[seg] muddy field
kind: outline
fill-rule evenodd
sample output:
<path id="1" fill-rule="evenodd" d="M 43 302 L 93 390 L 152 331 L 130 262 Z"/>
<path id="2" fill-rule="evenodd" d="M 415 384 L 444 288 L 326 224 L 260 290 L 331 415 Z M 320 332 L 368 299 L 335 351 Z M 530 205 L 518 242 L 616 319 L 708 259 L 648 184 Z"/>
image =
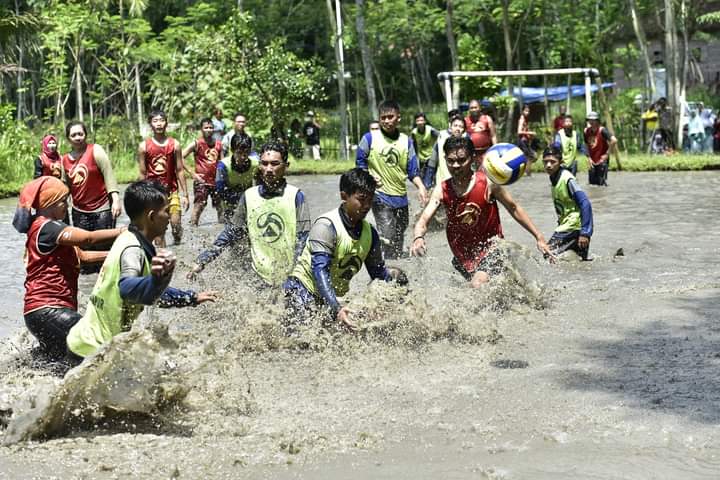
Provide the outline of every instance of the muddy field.
<path id="1" fill-rule="evenodd" d="M 255 292 L 227 254 L 202 274 L 193 287 L 220 289 L 222 302 L 185 310 L 151 310 L 143 322 L 146 344 L 131 338 L 117 340 L 119 354 L 89 374 L 75 378 L 71 393 L 87 387 L 101 408 L 94 410 L 81 402 L 62 414 L 51 439 L 0 446 L 0 478 L 180 478 L 437 479 L 719 478 L 720 472 L 720 388 L 717 381 L 720 353 L 717 196 L 720 174 L 708 173 L 611 174 L 609 189 L 587 189 L 594 207 L 596 232 L 591 245 L 592 263 L 566 259 L 552 266 L 543 262 L 531 238 L 503 211 L 508 271 L 483 291 L 471 291 L 453 271 L 443 232 L 429 234 L 429 258 L 395 261 L 411 277 L 408 288 L 368 284 L 364 273 L 355 279 L 347 299 L 360 319 L 361 332 L 351 337 L 311 325 L 290 339 L 278 328 L 285 312 L 276 291 Z M 5 267 L 0 275 L 5 294 L 0 301 L 0 434 L 8 438 L 10 417 L 57 396 L 62 377 L 31 354 L 32 343 L 22 327 L 22 237 L 9 226 L 13 200 L 0 202 L 0 257 Z M 549 238 L 555 219 L 546 175 L 535 175 L 511 187 L 511 191 Z M 338 204 L 336 177 L 295 177 L 291 179 L 307 193 L 314 216 Z M 175 250 L 181 260 L 173 285 L 188 286 L 184 276 L 196 253 L 218 231 L 208 211 L 202 224 Z M 112 397 L 134 386 L 131 378 L 142 378 L 163 388 L 137 394 L 152 415 L 108 415 L 101 405 L 118 407 L 129 396 Z M 93 279 L 84 279 L 82 305 Z"/>

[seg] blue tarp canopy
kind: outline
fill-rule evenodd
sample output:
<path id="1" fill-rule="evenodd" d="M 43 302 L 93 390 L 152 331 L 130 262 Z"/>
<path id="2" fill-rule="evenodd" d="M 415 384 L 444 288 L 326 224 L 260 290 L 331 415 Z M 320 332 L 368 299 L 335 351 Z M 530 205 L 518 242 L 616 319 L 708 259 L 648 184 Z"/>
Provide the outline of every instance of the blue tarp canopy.
<path id="1" fill-rule="evenodd" d="M 542 87 L 522 87 L 522 89 L 514 87 L 514 96 L 519 99 L 522 98 L 523 103 L 535 103 L 544 102 L 545 89 Z M 568 95 L 568 86 L 558 86 L 556 87 L 547 87 L 548 101 L 564 101 Z M 570 85 L 570 96 L 575 97 L 581 97 L 585 95 L 585 85 Z M 602 83 L 603 89 L 615 87 L 615 83 Z M 596 92 L 598 88 L 596 84 L 592 84 L 590 88 L 591 92 Z M 500 93 L 501 96 L 508 96 L 508 91 L 504 88 Z M 522 96 L 520 91 L 522 90 Z"/>

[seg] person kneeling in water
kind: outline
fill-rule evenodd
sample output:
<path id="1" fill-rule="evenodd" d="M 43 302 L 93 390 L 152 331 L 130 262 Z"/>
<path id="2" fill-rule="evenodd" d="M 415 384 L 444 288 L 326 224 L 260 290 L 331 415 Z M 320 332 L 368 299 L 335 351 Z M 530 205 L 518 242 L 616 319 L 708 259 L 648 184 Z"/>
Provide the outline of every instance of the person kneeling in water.
<path id="1" fill-rule="evenodd" d="M 287 183 L 285 176 L 289 166 L 287 149 L 284 144 L 272 141 L 262 147 L 260 161 L 258 167 L 258 186 L 247 189 L 239 200 L 233 217 L 216 239 L 211 247 L 200 253 L 187 278 L 191 280 L 226 249 L 231 247 L 249 244 L 249 255 L 245 252 L 240 251 L 238 256 L 250 265 L 260 281 L 257 286 L 261 288 L 265 285 L 280 285 L 292 270 L 296 259 L 301 252 L 310 229 L 310 215 L 304 193 L 296 187 Z"/>
<path id="2" fill-rule="evenodd" d="M 493 240 L 503 237 L 497 200 L 501 203 L 515 220 L 535 238 L 538 250 L 547 256 L 552 255 L 543 237 L 522 207 L 513 200 L 507 190 L 490 182 L 482 169 L 472 172 L 472 166 L 474 146 L 470 138 L 460 137 L 450 137 L 444 145 L 444 151 L 451 178 L 442 182 L 439 188 L 434 189 L 430 200 L 420 217 L 414 228 L 414 239 L 411 250 L 412 256 L 424 256 L 426 252 L 425 236 L 428 224 L 441 204 L 445 207 L 448 219 L 446 230 L 448 242 L 454 257 L 452 263 L 456 270 L 469 282 L 473 288 L 477 288 L 489 281 L 491 275 L 498 275 L 502 270 L 502 262 Z"/>
<path id="3" fill-rule="evenodd" d="M 103 265 L 90 297 L 85 314 L 71 329 L 67 337 L 67 345 L 73 360 L 91 355 L 102 345 L 108 342 L 119 333 L 129 331 L 144 309 L 144 305 L 151 305 L 160 298 L 159 306 L 193 306 L 216 299 L 215 291 L 196 293 L 191 290 L 185 291 L 169 287 L 176 261 L 174 254 L 166 250 L 156 251 L 151 239 L 163 236 L 170 221 L 168 194 L 164 186 L 156 181 L 142 180 L 129 185 L 124 196 L 124 205 L 131 222 L 127 230 L 117 237 Z"/>
<path id="4" fill-rule="evenodd" d="M 348 308 L 341 306 L 337 297 L 346 295 L 351 280 L 360 270 L 364 264 L 372 280 L 396 281 L 402 285 L 407 284 L 407 276 L 399 269 L 385 267 L 378 232 L 364 219 L 372 207 L 377 184 L 371 174 L 359 167 L 342 174 L 340 181 L 340 192 L 342 203 L 339 207 L 319 216 L 311 228 L 307 242 L 294 270 L 283 286 L 286 294 L 288 309 L 302 321 L 307 313 L 317 307 L 329 309 L 331 316 L 339 326 L 354 332 L 357 328 Z"/>
<path id="5" fill-rule="evenodd" d="M 28 330 L 38 339 L 42 351 L 52 360 L 62 360 L 66 355 L 66 337 L 70 329 L 82 317 L 77 311 L 78 278 L 81 264 L 101 263 L 107 255 L 107 251 L 86 251 L 80 249 L 113 241 L 125 228 L 104 229 L 89 231 L 67 225 L 63 220 L 67 217 L 69 189 L 61 180 L 50 176 L 42 176 L 25 185 L 21 192 L 13 223 L 18 232 L 27 234 L 25 256 L 26 278 L 25 282 L 24 319 Z"/>
<path id="6" fill-rule="evenodd" d="M 543 162 L 545 170 L 549 176 L 553 201 L 558 218 L 558 225 L 550 240 L 549 244 L 554 254 L 558 255 L 568 250 L 573 250 L 584 260 L 588 260 L 588 252 L 590 241 L 593 231 L 593 217 L 591 204 L 587 195 L 578 184 L 574 175 L 564 166 L 562 145 L 552 144 L 546 148 L 543 154 Z"/>

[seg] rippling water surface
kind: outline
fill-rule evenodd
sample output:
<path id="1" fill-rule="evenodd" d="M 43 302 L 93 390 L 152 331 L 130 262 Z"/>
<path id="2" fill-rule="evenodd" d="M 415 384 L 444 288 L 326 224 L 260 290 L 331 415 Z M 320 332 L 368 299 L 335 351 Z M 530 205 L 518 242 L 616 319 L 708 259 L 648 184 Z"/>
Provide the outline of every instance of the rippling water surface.
<path id="1" fill-rule="evenodd" d="M 452 269 L 443 232 L 429 234 L 429 258 L 396 261 L 411 279 L 408 289 L 368 284 L 364 273 L 357 277 L 347 298 L 362 326 L 357 336 L 340 335 L 311 326 L 289 340 L 281 334 L 282 300 L 276 291 L 253 293 L 227 254 L 201 275 L 194 287 L 220 289 L 224 301 L 195 309 L 151 311 L 145 324 L 166 324 L 178 347 L 166 353 L 188 393 L 184 401 L 152 422 L 101 422 L 96 429 L 79 428 L 47 442 L 0 447 L 0 477 L 19 478 L 398 478 L 572 479 L 583 478 L 717 478 L 720 474 L 720 384 L 720 331 L 717 314 L 720 305 L 718 195 L 720 176 L 717 172 L 611 174 L 609 189 L 587 188 L 595 214 L 595 234 L 591 243 L 592 262 L 565 260 L 553 266 L 543 263 L 530 237 L 502 211 L 509 271 L 482 291 L 471 291 Z M 0 410 L 42 383 L 59 383 L 28 355 L 21 317 L 24 272 L 21 260 L 24 239 L 9 226 L 14 200 L 0 201 L 0 284 L 4 293 L 0 299 Z M 546 175 L 533 175 L 509 189 L 549 238 L 555 219 Z M 306 192 L 314 217 L 338 204 L 337 177 L 317 176 L 291 179 Z M 187 242 L 175 249 L 181 259 L 174 285 L 187 286 L 184 274 L 199 248 L 218 232 L 208 211 L 198 231 L 187 230 Z M 83 300 L 93 281 L 83 280 Z"/>

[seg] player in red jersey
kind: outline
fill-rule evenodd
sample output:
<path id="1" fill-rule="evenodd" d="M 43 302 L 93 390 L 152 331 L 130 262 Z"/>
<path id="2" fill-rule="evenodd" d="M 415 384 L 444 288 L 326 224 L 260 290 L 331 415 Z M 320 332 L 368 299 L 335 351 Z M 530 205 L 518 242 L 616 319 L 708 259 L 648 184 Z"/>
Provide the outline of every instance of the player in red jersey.
<path id="1" fill-rule="evenodd" d="M 497 137 L 495 124 L 492 118 L 486 112 L 482 111 L 480 102 L 474 99 L 469 102 L 469 116 L 464 118 L 466 131 L 474 146 L 474 148 L 479 154 L 484 155 L 485 151 L 493 145 L 497 143 Z"/>
<path id="2" fill-rule="evenodd" d="M 184 166 L 181 148 L 178 142 L 174 138 L 166 136 L 167 124 L 167 116 L 163 111 L 155 110 L 149 115 L 148 120 L 152 130 L 153 136 L 140 143 L 138 150 L 138 159 L 140 178 L 158 181 L 165 186 L 168 192 L 171 231 L 175 244 L 179 244 L 182 237 L 181 212 L 189 209 L 189 197 L 184 172 Z M 160 247 L 165 247 L 165 237 L 153 240 Z"/>
<path id="3" fill-rule="evenodd" d="M 24 259 L 26 271 L 24 307 L 23 312 L 27 328 L 39 341 L 42 351 L 54 360 L 62 359 L 66 354 L 65 339 L 69 330 L 80 318 L 77 308 L 78 279 L 81 263 L 101 263 L 107 255 L 107 251 L 85 251 L 80 249 L 114 240 L 124 229 L 100 229 L 93 232 L 68 226 L 63 220 L 67 215 L 69 188 L 56 177 L 42 176 L 25 185 L 21 192 L 13 223 L 18 232 L 28 234 Z"/>
<path id="4" fill-rule="evenodd" d="M 507 190 L 488 181 L 483 170 L 472 171 L 474 146 L 471 140 L 465 137 L 450 137 L 444 145 L 445 158 L 452 177 L 442 182 L 441 188 L 435 188 L 429 201 L 414 228 L 414 239 L 410 253 L 415 256 L 424 256 L 426 252 L 425 236 L 429 222 L 441 204 L 445 207 L 448 219 L 446 230 L 449 246 L 454 256 L 453 265 L 475 289 L 489 281 L 491 275 L 496 275 L 502 271 L 502 261 L 495 247 L 495 239 L 503 236 L 497 202 L 501 203 L 512 217 L 535 238 L 538 250 L 548 257 L 553 257 L 542 234 L 535 226 L 523 208 L 513 200 Z"/>
<path id="5" fill-rule="evenodd" d="M 194 204 L 190 222 L 192 226 L 197 226 L 202 212 L 207 204 L 208 196 L 212 201 L 212 205 L 216 210 L 219 223 L 223 223 L 222 204 L 215 189 L 217 165 L 221 159 L 222 151 L 222 141 L 213 139 L 213 121 L 209 118 L 203 118 L 200 122 L 202 135 L 187 146 L 182 152 L 183 160 L 194 152 L 195 166 L 195 173 L 191 173 L 194 180 L 193 190 L 194 194 Z"/>

